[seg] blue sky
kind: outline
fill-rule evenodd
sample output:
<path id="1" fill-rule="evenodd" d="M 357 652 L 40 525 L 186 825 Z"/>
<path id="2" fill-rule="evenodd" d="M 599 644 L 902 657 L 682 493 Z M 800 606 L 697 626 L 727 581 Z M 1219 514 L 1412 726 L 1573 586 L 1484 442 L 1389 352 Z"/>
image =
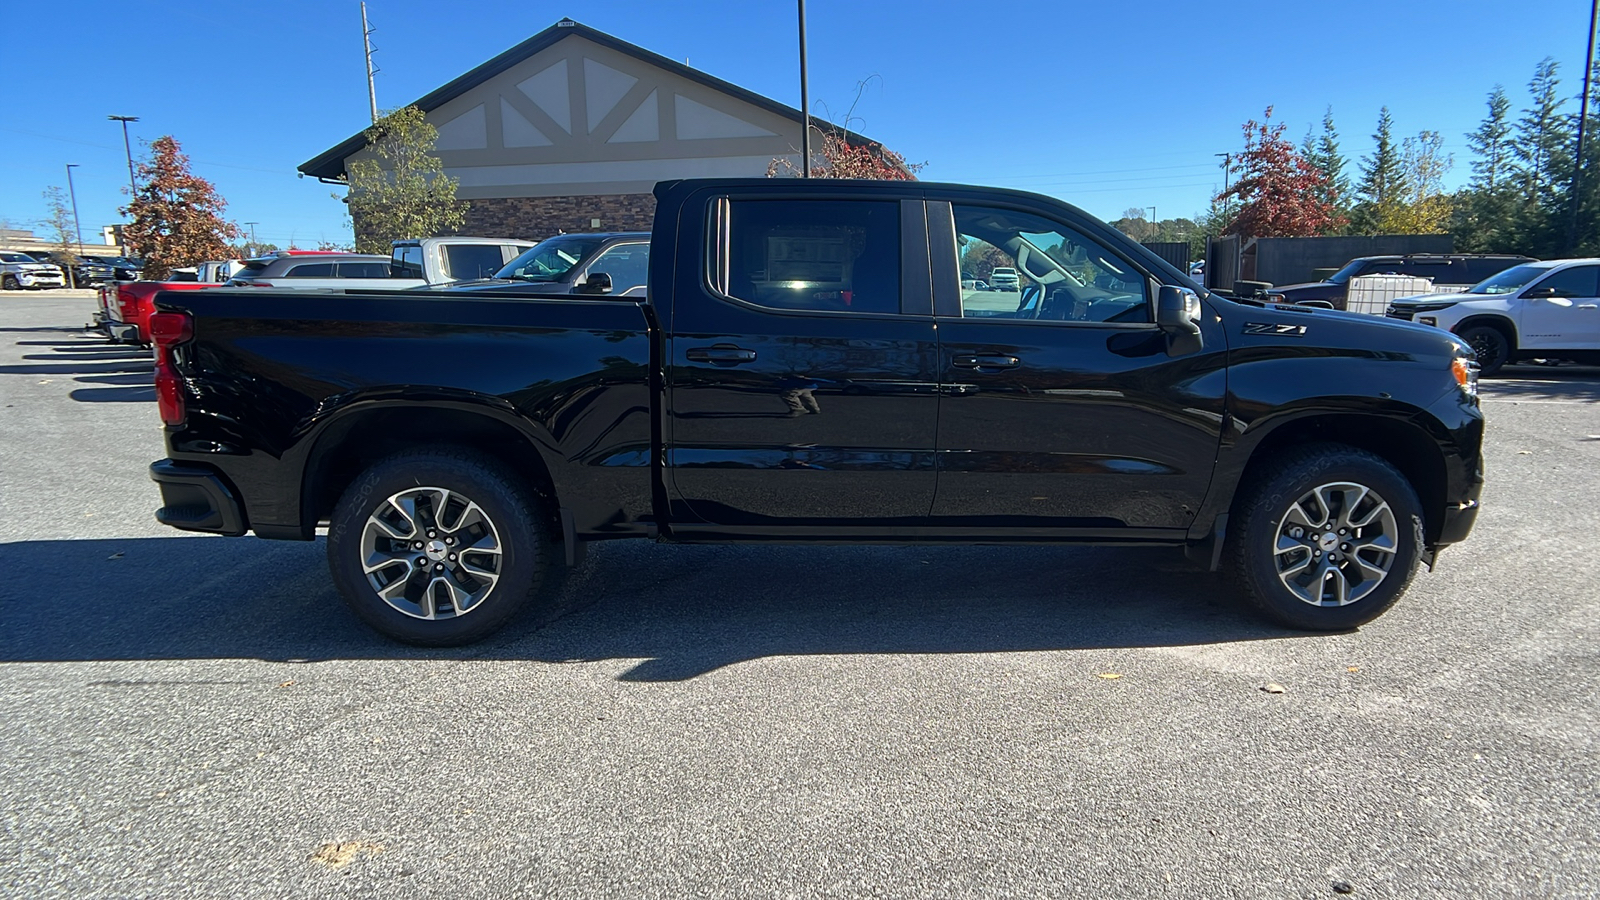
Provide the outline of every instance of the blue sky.
<path id="1" fill-rule="evenodd" d="M 1481 120 L 1488 90 L 1503 83 L 1520 110 L 1534 65 L 1547 54 L 1560 61 L 1566 94 L 1579 91 L 1589 4 L 1583 0 L 1429 0 L 1191 3 L 1008 3 L 811 0 L 808 5 L 812 111 L 842 116 L 861 81 L 871 79 L 852 126 L 927 165 L 922 178 L 1023 188 L 1059 196 L 1107 219 L 1130 207 L 1155 207 L 1160 218 L 1199 212 L 1222 179 L 1214 154 L 1239 149 L 1241 124 L 1271 104 L 1297 141 L 1331 104 L 1347 156 L 1365 154 L 1380 106 L 1389 105 L 1398 135 L 1437 129 L 1456 158 L 1451 185 L 1470 175 L 1464 135 Z M 64 164 L 77 163 L 74 178 L 85 237 L 114 220 L 128 179 L 120 130 L 107 114 L 136 115 L 135 139 L 172 134 L 228 201 L 230 219 L 257 222 L 258 237 L 281 244 L 349 239 L 342 208 L 327 186 L 296 177 L 295 166 L 361 129 L 368 119 L 357 0 L 278 0 L 266 6 L 181 0 L 79 0 L 69 21 L 46 4 L 12 4 L 0 48 L 0 85 L 7 100 L 0 124 L 0 218 L 30 228 L 46 215 L 41 191 L 65 183 Z M 798 107 L 795 4 L 789 0 L 586 0 L 582 3 L 370 0 L 381 107 L 410 102 L 565 16 Z"/>

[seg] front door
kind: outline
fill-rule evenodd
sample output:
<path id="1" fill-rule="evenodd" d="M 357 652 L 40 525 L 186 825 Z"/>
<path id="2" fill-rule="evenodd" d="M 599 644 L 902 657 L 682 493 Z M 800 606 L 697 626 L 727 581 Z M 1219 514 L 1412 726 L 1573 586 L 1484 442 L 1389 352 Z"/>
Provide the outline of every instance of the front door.
<path id="1" fill-rule="evenodd" d="M 688 536 L 700 522 L 707 531 L 801 536 L 863 528 L 924 524 L 935 489 L 934 441 L 938 409 L 936 336 L 932 321 L 921 198 L 886 195 L 881 200 L 745 198 L 736 195 L 707 204 L 714 249 L 708 258 L 680 249 L 666 360 L 669 401 L 664 437 L 675 528 Z M 696 234 L 695 226 L 684 224 L 680 233 Z M 902 261 L 902 245 L 913 258 Z"/>
<path id="2" fill-rule="evenodd" d="M 1600 265 L 1582 265 L 1559 270 L 1525 289 L 1519 303 L 1520 349 L 1600 349 Z"/>
<path id="3" fill-rule="evenodd" d="M 1204 348 L 1195 354 L 1168 356 L 1166 335 L 1153 323 L 1155 281 L 1138 265 L 1072 226 L 1011 209 L 929 203 L 930 234 L 937 215 L 953 215 L 960 272 L 935 272 L 940 297 L 959 279 L 959 309 L 938 308 L 942 393 L 938 445 L 939 483 L 932 524 L 949 527 L 1108 531 L 1188 528 L 1209 486 L 1221 432 L 1226 384 L 1224 336 L 1213 320 L 1202 323 Z M 995 267 L 1015 267 L 1021 281 L 1020 293 L 972 289 Z"/>

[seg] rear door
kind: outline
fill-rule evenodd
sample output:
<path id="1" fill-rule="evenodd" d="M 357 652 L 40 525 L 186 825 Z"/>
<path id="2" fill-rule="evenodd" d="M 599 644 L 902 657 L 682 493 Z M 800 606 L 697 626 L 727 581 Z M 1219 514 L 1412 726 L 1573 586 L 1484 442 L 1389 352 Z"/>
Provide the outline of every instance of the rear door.
<path id="1" fill-rule="evenodd" d="M 1220 438 L 1226 389 L 1226 341 L 1212 315 L 1202 322 L 1204 349 L 1194 355 L 1168 356 L 1166 335 L 1153 323 L 1157 280 L 1137 263 L 1093 236 L 1093 229 L 998 205 L 928 202 L 942 389 L 938 444 L 939 483 L 931 525 L 968 531 L 989 528 L 1103 537 L 1188 527 L 1209 486 Z M 1013 265 L 1023 283 L 1020 294 L 960 289 L 959 273 Z"/>
<path id="2" fill-rule="evenodd" d="M 667 411 L 665 430 L 667 475 L 677 531 L 812 536 L 922 524 L 927 518 L 935 490 L 934 443 L 938 411 L 936 338 L 931 314 L 925 222 L 918 188 L 873 190 L 872 197 L 768 194 L 699 195 L 687 205 L 679 226 L 675 288 L 666 345 Z"/>

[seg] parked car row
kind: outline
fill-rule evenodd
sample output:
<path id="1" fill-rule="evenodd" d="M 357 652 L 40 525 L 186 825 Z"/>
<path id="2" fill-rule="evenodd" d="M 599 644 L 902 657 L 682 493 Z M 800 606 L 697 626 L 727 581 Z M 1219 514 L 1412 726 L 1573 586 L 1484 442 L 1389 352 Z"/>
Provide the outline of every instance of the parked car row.
<path id="1" fill-rule="evenodd" d="M 94 256 L 77 256 L 70 258 L 59 252 L 34 250 L 24 251 L 0 250 L 0 289 L 11 290 L 52 288 L 73 286 L 91 287 L 117 280 L 131 280 L 137 277 L 141 263 L 120 257 Z"/>

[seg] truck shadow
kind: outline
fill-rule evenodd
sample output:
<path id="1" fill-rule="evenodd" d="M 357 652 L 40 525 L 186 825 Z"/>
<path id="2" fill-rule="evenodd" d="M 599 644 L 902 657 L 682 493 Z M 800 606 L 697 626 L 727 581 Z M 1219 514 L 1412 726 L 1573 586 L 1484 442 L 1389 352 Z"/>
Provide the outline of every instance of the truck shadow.
<path id="1" fill-rule="evenodd" d="M 1513 365 L 1501 370 L 1497 375 L 1482 380 L 1480 388 L 1483 398 L 1497 400 L 1552 400 L 1600 402 L 1600 367 L 1567 365 L 1553 366 Z"/>
<path id="2" fill-rule="evenodd" d="M 555 607 L 526 614 L 501 633 L 471 647 L 427 651 L 392 643 L 370 631 L 345 609 L 329 583 L 321 544 L 182 536 L 167 538 L 37 541 L 0 544 L 0 567 L 52 574 L 47 581 L 8 579 L 0 590 L 0 662 L 249 658 L 295 662 L 335 659 L 428 659 L 528 660 L 549 664 L 619 660 L 632 662 L 619 681 L 684 681 L 726 666 L 763 658 L 823 654 L 953 654 L 1177 646 L 1305 636 L 1263 623 L 1238 607 L 1215 577 L 1195 571 L 1174 550 L 1042 547 L 665 546 L 636 542 L 597 545 L 584 566 L 570 575 Z"/>

